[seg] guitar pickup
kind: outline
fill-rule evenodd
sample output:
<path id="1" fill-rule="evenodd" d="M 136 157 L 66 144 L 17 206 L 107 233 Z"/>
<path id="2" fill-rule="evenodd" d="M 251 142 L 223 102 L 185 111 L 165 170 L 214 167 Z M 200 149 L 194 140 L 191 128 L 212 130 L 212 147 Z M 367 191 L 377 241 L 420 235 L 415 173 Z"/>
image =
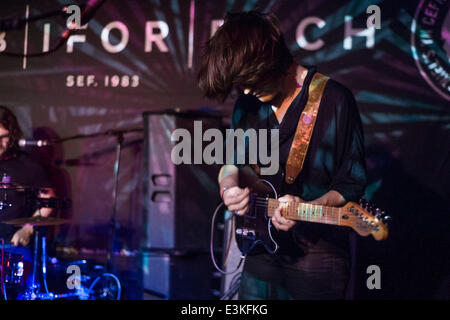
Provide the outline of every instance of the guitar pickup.
<path id="1" fill-rule="evenodd" d="M 254 237 L 256 234 L 254 230 L 245 228 L 240 228 L 236 230 L 236 232 L 237 234 L 245 237 Z"/>

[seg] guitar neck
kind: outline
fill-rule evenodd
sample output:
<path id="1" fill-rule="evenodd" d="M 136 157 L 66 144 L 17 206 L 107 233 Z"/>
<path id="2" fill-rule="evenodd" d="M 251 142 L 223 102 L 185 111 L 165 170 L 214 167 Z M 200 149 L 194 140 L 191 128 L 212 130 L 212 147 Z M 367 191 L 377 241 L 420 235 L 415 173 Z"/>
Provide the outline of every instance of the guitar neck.
<path id="1" fill-rule="evenodd" d="M 289 202 L 280 202 L 276 199 L 269 199 L 267 203 L 267 213 L 269 217 L 272 217 L 276 209 L 282 204 L 281 211 L 282 216 L 286 218 L 291 220 L 312 222 L 325 224 L 336 225 L 342 225 L 341 220 L 341 208 L 310 204 L 309 203 Z"/>

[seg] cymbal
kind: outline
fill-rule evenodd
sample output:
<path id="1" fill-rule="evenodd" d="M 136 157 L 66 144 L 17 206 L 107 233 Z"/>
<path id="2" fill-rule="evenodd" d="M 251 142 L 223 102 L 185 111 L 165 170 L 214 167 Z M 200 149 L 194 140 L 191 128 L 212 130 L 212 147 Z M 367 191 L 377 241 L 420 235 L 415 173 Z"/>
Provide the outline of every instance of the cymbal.
<path id="1" fill-rule="evenodd" d="M 24 218 L 20 218 L 6 221 L 2 221 L 2 223 L 18 226 L 22 226 L 26 224 L 29 224 L 33 226 L 52 226 L 69 223 L 70 221 L 71 220 L 57 218 L 53 217 L 33 216 L 34 217 Z"/>
<path id="2" fill-rule="evenodd" d="M 4 183 L 0 182 L 0 190 L 4 189 L 9 190 L 21 191 L 25 191 L 27 189 L 31 189 L 31 188 L 23 186 L 10 183 Z"/>
<path id="3" fill-rule="evenodd" d="M 20 185 L 13 183 L 6 183 L 0 182 L 0 190 L 8 190 L 19 191 L 38 190 L 43 190 L 50 189 L 47 187 L 27 186 Z"/>

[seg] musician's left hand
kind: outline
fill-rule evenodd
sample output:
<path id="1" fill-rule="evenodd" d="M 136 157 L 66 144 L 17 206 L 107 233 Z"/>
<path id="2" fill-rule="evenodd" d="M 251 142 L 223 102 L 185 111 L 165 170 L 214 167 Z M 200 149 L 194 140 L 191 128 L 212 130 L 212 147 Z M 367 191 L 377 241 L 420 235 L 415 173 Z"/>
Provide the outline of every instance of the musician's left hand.
<path id="1" fill-rule="evenodd" d="M 10 241 L 13 246 L 20 246 L 18 245 L 25 246 L 29 244 L 30 238 L 33 233 L 33 228 L 32 226 L 27 224 L 28 225 L 25 225 L 14 234 Z"/>
<path id="2" fill-rule="evenodd" d="M 282 204 L 280 203 L 280 206 L 276 209 L 272 218 L 272 222 L 274 226 L 277 230 L 287 231 L 293 227 L 296 223 L 296 221 L 292 220 L 286 219 L 282 217 L 280 207 L 281 209 Z M 279 202 L 305 202 L 299 197 L 291 195 L 286 195 L 277 199 Z"/>

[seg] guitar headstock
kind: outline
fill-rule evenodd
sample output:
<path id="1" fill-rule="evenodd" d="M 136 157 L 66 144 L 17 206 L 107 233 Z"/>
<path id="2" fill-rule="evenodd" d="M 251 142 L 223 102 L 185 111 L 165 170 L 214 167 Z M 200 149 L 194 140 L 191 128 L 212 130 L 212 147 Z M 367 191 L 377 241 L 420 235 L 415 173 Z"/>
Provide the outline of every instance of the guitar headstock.
<path id="1" fill-rule="evenodd" d="M 378 208 L 374 209 L 366 202 L 358 204 L 354 202 L 348 202 L 342 209 L 342 216 L 345 220 L 345 225 L 354 229 L 359 235 L 364 236 L 372 235 L 377 241 L 384 240 L 388 237 L 388 228 L 387 223 L 391 218 Z"/>

